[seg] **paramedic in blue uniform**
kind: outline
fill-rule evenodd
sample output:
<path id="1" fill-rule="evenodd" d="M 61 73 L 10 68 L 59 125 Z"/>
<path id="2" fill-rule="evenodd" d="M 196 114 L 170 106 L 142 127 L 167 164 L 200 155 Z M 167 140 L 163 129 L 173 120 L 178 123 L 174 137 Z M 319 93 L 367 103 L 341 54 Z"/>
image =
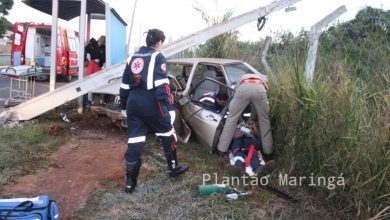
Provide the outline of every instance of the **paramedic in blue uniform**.
<path id="1" fill-rule="evenodd" d="M 156 29 L 151 29 L 147 32 L 146 45 L 142 47 L 128 59 L 128 62 L 123 74 L 122 83 L 120 89 L 120 95 L 122 114 L 127 117 L 128 125 L 128 146 L 125 154 L 126 176 L 126 181 L 125 192 L 132 193 L 137 184 L 137 180 L 142 162 L 141 157 L 144 147 L 147 133 L 149 128 L 155 132 L 156 136 L 160 137 L 165 156 L 168 164 L 169 176 L 172 177 L 185 173 L 188 169 L 187 165 L 179 165 L 176 153 L 176 135 L 171 120 L 173 121 L 175 116 L 175 109 L 174 100 L 169 87 L 169 81 L 167 77 L 166 60 L 164 56 L 159 52 L 165 39 L 164 33 L 160 30 Z"/>

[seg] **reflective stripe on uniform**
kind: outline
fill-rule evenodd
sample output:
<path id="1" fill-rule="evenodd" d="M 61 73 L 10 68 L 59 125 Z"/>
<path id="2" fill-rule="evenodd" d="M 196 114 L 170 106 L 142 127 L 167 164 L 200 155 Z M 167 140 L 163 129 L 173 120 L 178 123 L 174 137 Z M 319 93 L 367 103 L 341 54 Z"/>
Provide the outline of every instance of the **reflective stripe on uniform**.
<path id="1" fill-rule="evenodd" d="M 122 83 L 120 87 L 120 88 L 128 90 L 129 88 L 130 90 L 130 88 L 129 84 L 126 84 Z"/>
<path id="2" fill-rule="evenodd" d="M 256 78 L 246 78 L 248 79 L 244 79 L 240 81 L 240 85 L 244 83 L 257 83 L 263 86 L 266 90 L 266 91 L 268 95 L 269 90 L 268 86 L 263 82 L 263 80 Z"/>
<path id="3" fill-rule="evenodd" d="M 136 143 L 145 142 L 146 136 L 140 136 L 138 137 L 128 138 L 128 142 L 129 144 L 132 143 Z"/>
<path id="4" fill-rule="evenodd" d="M 230 159 L 230 164 L 232 165 L 236 165 L 234 164 L 238 161 L 240 161 L 244 163 L 245 161 L 243 157 L 241 156 L 235 156 Z"/>
<path id="5" fill-rule="evenodd" d="M 153 81 L 154 69 L 156 56 L 160 53 L 157 51 L 152 54 L 148 69 L 147 82 L 147 90 L 153 89 Z"/>
<path id="6" fill-rule="evenodd" d="M 205 101 L 209 101 L 213 103 L 215 103 L 215 100 L 212 98 L 208 97 L 204 97 L 199 100 L 201 102 Z"/>
<path id="7" fill-rule="evenodd" d="M 169 132 L 163 133 L 155 133 L 157 137 L 158 136 L 163 136 L 168 137 L 174 134 L 175 132 L 176 131 L 172 128 Z"/>
<path id="8" fill-rule="evenodd" d="M 157 87 L 163 84 L 169 84 L 169 80 L 167 79 L 162 79 L 154 81 L 155 87 Z"/>
<path id="9" fill-rule="evenodd" d="M 127 64 L 130 65 L 130 62 L 133 56 L 129 56 L 127 60 Z"/>
<path id="10" fill-rule="evenodd" d="M 246 117 L 250 117 L 251 115 L 251 113 L 244 113 L 243 116 Z"/>

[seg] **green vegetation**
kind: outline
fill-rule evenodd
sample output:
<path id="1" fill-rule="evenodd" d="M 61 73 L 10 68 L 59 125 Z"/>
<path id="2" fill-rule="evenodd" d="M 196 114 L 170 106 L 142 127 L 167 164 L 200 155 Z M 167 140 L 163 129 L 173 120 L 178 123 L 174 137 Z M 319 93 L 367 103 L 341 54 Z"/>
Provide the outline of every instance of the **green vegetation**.
<path id="1" fill-rule="evenodd" d="M 89 198 L 86 208 L 77 213 L 78 219 L 180 218 L 247 218 L 314 219 L 318 218 L 363 219 L 374 216 L 390 205 L 390 63 L 390 11 L 367 8 L 358 13 L 354 20 L 333 27 L 321 34 L 314 83 L 305 82 L 303 74 L 308 46 L 308 33 L 302 32 L 297 36 L 287 33 L 281 33 L 271 46 L 268 55 L 269 63 L 276 76 L 270 79 L 270 114 L 279 169 L 293 176 L 336 177 L 342 176 L 345 180 L 345 186 L 329 189 L 325 186 L 311 187 L 306 184 L 302 185 L 310 197 L 304 194 L 302 203 L 297 205 L 285 204 L 281 202 L 267 202 L 276 198 L 272 195 L 256 189 L 252 196 L 232 202 L 218 196 L 203 198 L 197 196 L 194 190 L 201 181 L 201 174 L 206 173 L 224 175 L 224 168 L 214 156 L 209 156 L 207 150 L 196 144 L 179 145 L 179 158 L 190 163 L 191 169 L 185 178 L 180 178 L 175 181 L 169 180 L 163 171 L 165 169 L 152 158 L 146 158 L 142 170 L 139 188 L 132 196 L 122 193 L 123 179 L 104 181 L 106 189 L 95 193 Z M 43 131 L 51 119 L 58 118 L 58 115 L 48 115 L 42 124 L 29 123 L 21 127 L 0 130 L 0 186 L 10 182 L 15 176 L 22 175 L 32 171 L 34 167 L 47 163 L 46 154 L 56 148 L 65 136 L 50 138 Z M 205 44 L 196 51 L 197 56 L 221 57 L 245 60 L 261 70 L 259 52 L 264 42 L 237 42 L 236 32 L 231 32 Z M 221 20 L 205 18 L 212 24 Z M 147 143 L 157 148 L 155 143 L 149 143 L 153 139 L 149 137 Z M 232 16 L 229 11 L 222 20 Z M 322 210 L 317 207 L 325 207 L 330 210 Z M 307 209 L 307 204 L 314 206 Z"/>
<path id="2" fill-rule="evenodd" d="M 271 46 L 268 53 L 269 64 L 277 75 L 268 82 L 271 89 L 270 96 L 271 116 L 276 153 L 282 169 L 292 176 L 337 177 L 341 175 L 345 178 L 346 186 L 330 190 L 325 187 L 306 187 L 307 191 L 344 218 L 368 217 L 374 215 L 390 205 L 390 116 L 389 112 L 390 106 L 390 12 L 368 7 L 357 14 L 356 18 L 348 22 L 331 27 L 321 34 L 314 83 L 307 83 L 303 75 L 308 47 L 308 33 L 303 31 L 297 36 L 287 33 L 280 33 Z M 261 70 L 260 61 L 260 52 L 263 42 L 235 42 L 229 41 L 228 45 L 234 44 L 239 53 L 225 53 L 221 57 L 245 60 Z M 203 48 L 208 51 L 214 42 L 209 41 Z M 198 54 L 204 54 L 201 50 Z"/>
<path id="3" fill-rule="evenodd" d="M 215 172 L 224 175 L 224 168 L 217 164 L 210 164 L 214 159 L 204 152 L 193 151 L 197 146 L 182 146 L 180 158 L 190 161 L 192 175 L 174 182 L 168 180 L 158 167 L 153 164 L 153 160 L 147 160 L 148 171 L 143 170 L 144 176 L 138 191 L 132 197 L 117 191 L 119 186 L 109 181 L 107 185 L 114 184 L 108 191 L 99 191 L 90 198 L 88 208 L 79 213 L 80 218 L 93 217 L 104 219 L 114 216 L 118 218 L 157 218 L 163 216 L 167 218 L 202 218 L 207 215 L 213 218 L 276 218 L 280 219 L 303 218 L 351 219 L 372 217 L 390 205 L 390 142 L 389 138 L 390 116 L 389 66 L 390 54 L 390 12 L 371 8 L 366 8 L 358 13 L 354 20 L 332 27 L 321 35 L 314 83 L 306 82 L 303 75 L 308 47 L 308 33 L 302 32 L 297 36 L 287 33 L 281 33 L 271 46 L 268 55 L 268 60 L 276 76 L 269 81 L 271 114 L 274 142 L 279 168 L 291 176 L 320 177 L 344 177 L 345 187 L 336 186 L 334 190 L 327 188 L 326 184 L 314 187 L 304 184 L 302 188 L 292 187 L 288 190 L 298 191 L 301 196 L 301 205 L 287 205 L 276 207 L 259 203 L 270 200 L 269 194 L 262 192 L 245 199 L 231 203 L 220 197 L 200 198 L 192 191 L 199 182 L 200 173 Z M 209 41 L 194 53 L 186 54 L 193 56 L 219 57 L 245 60 L 261 70 L 260 61 L 260 51 L 264 42 L 238 42 L 234 31 Z M 210 24 L 217 23 L 232 16 L 230 11 L 221 19 L 211 18 L 202 13 L 204 20 Z M 312 196 L 306 196 L 301 189 L 303 189 Z M 307 208 L 310 203 L 313 207 Z"/>
<path id="4" fill-rule="evenodd" d="M 12 7 L 14 3 L 14 1 L 12 0 L 2 0 L 0 6 L 0 13 L 3 15 L 8 15 L 8 12 Z"/>
<path id="5" fill-rule="evenodd" d="M 0 38 L 4 34 L 6 30 L 12 30 L 12 24 L 3 16 L 8 15 L 8 12 L 12 7 L 14 3 L 14 1 L 12 0 L 2 0 L 0 6 L 0 16 L 1 14 L 0 23 Z"/>
<path id="6" fill-rule="evenodd" d="M 302 74 L 304 66 L 306 45 L 306 34 L 302 34 L 275 45 L 273 49 L 278 52 L 278 56 L 273 56 L 272 63 L 276 63 L 279 56 L 287 60 L 294 69 L 278 68 L 279 75 L 270 81 L 271 93 L 271 111 L 273 123 L 275 144 L 279 157 L 284 163 L 284 169 L 295 175 L 309 176 L 312 172 L 316 176 L 338 176 L 342 174 L 347 182 L 345 188 L 337 188 L 333 190 L 329 190 L 324 187 L 308 187 L 309 191 L 323 199 L 324 204 L 331 206 L 348 218 L 372 216 L 390 205 L 390 165 L 389 113 L 390 105 L 389 81 L 390 39 L 390 11 L 385 12 L 379 9 L 367 8 L 358 13 L 357 17 L 352 21 L 333 27 L 321 35 L 315 83 L 310 84 L 305 81 Z M 273 67 L 283 66 L 274 64 Z"/>
<path id="7" fill-rule="evenodd" d="M 0 192 L 2 187 L 10 183 L 20 176 L 29 174 L 40 168 L 50 165 L 50 162 L 48 157 L 49 153 L 55 150 L 65 141 L 68 136 L 64 124 L 58 122 L 38 123 L 30 122 L 10 128 L 4 128 L 0 129 L 0 178 Z M 51 133 L 52 130 L 56 130 L 58 132 Z"/>
<path id="8" fill-rule="evenodd" d="M 142 167 L 137 189 L 132 195 L 122 192 L 123 178 L 103 181 L 104 189 L 96 192 L 88 198 L 86 207 L 75 214 L 75 219 L 275 219 L 313 219 L 330 215 L 323 209 L 311 208 L 316 211 L 307 212 L 300 204 L 286 204 L 273 195 L 255 187 L 245 189 L 241 186 L 237 188 L 244 190 L 250 190 L 252 194 L 233 201 L 226 199 L 223 195 L 199 196 L 196 190 L 198 185 L 202 184 L 202 175 L 217 173 L 219 184 L 222 176 L 229 177 L 225 168 L 226 158 L 218 158 L 214 155 L 210 155 L 207 148 L 201 146 L 197 143 L 192 141 L 188 144 L 178 144 L 178 158 L 190 165 L 190 170 L 185 176 L 170 179 L 165 172 L 166 167 L 150 156 L 144 155 Z M 154 136 L 148 136 L 147 148 L 160 155 L 164 155 L 157 140 Z M 215 183 L 212 179 L 210 184 Z"/>
<path id="9" fill-rule="evenodd" d="M 389 160 L 390 156 L 388 130 L 389 117 L 388 112 L 390 101 L 383 92 L 372 93 L 370 86 L 358 80 L 352 80 L 346 77 L 336 83 L 330 79 L 324 79 L 313 84 L 309 84 L 304 81 L 286 73 L 280 75 L 270 83 L 271 89 L 271 117 L 273 122 L 275 146 L 278 153 L 278 158 L 284 162 L 284 169 L 296 176 L 308 176 L 312 173 L 316 176 L 338 176 L 342 174 L 346 181 L 346 187 L 330 190 L 325 187 L 309 187 L 310 192 L 317 194 L 326 203 L 352 217 L 360 213 L 371 214 L 378 212 L 389 204 Z"/>
<path id="10" fill-rule="evenodd" d="M 288 44 L 276 45 L 285 49 L 276 48 L 281 56 L 293 66 L 293 70 L 285 69 L 279 69 L 277 77 L 270 82 L 271 92 L 271 110 L 274 132 L 275 146 L 286 170 L 295 175 L 309 176 L 312 172 L 317 176 L 338 176 L 342 173 L 347 182 L 345 188 L 337 188 L 331 191 L 325 188 L 309 187 L 308 190 L 320 198 L 325 198 L 324 203 L 335 208 L 346 217 L 366 217 L 376 214 L 390 204 L 389 192 L 390 180 L 389 111 L 390 107 L 389 88 L 389 66 L 388 62 L 390 58 L 389 39 L 389 28 L 370 27 L 366 24 L 380 24 L 380 22 L 366 22 L 373 19 L 379 21 L 385 13 L 371 8 L 367 9 L 359 13 L 355 20 L 330 29 L 321 36 L 321 45 L 317 64 L 316 79 L 312 85 L 305 82 L 302 75 L 304 66 L 306 41 L 304 34 L 288 40 Z M 370 32 L 369 34 L 359 33 L 359 28 Z M 278 57 L 274 56 L 274 63 Z M 384 23 L 389 24 L 390 19 Z"/>

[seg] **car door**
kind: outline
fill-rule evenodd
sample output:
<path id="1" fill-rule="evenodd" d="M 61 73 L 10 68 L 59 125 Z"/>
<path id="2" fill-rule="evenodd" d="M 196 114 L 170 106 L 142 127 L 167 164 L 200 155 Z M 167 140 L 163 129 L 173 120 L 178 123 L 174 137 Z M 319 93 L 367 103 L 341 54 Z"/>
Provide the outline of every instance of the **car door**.
<path id="1" fill-rule="evenodd" d="M 210 148 L 211 151 L 213 147 L 215 147 L 218 141 L 219 136 L 222 130 L 223 120 L 226 113 L 228 104 L 219 112 L 214 110 L 210 104 L 204 103 L 197 99 L 200 98 L 194 94 L 198 93 L 201 89 L 204 93 L 211 92 L 217 93 L 223 91 L 228 94 L 229 97 L 232 97 L 234 93 L 234 90 L 214 79 L 209 78 L 205 78 L 198 83 L 195 87 L 190 90 L 188 94 L 183 97 L 180 101 L 181 105 L 181 112 L 183 120 L 191 127 L 192 131 L 195 135 L 201 144 L 205 145 Z M 212 89 L 218 87 L 218 89 L 213 91 Z M 203 85 L 207 84 L 207 86 Z M 208 87 L 210 90 L 208 91 Z"/>
<path id="2" fill-rule="evenodd" d="M 12 45 L 11 58 L 11 64 L 14 66 L 24 65 L 24 54 L 25 40 L 26 32 L 24 23 L 16 22 L 14 26 L 14 32 Z"/>
<path id="3" fill-rule="evenodd" d="M 173 125 L 175 129 L 178 140 L 183 143 L 187 143 L 191 135 L 191 130 L 187 124 L 184 120 L 181 113 L 181 109 L 180 105 L 178 105 L 176 111 L 176 115 L 175 120 Z M 171 92 L 173 95 L 176 103 L 178 103 L 182 95 L 183 90 L 182 86 L 175 76 L 168 74 L 169 83 Z"/>
<path id="4" fill-rule="evenodd" d="M 66 65 L 67 63 L 68 74 L 72 75 L 76 75 L 78 72 L 78 37 L 77 37 L 75 32 L 71 30 L 66 30 L 66 29 L 63 31 L 64 35 L 64 41 L 66 42 L 65 46 L 66 56 L 68 57 L 64 58 L 67 60 Z"/>

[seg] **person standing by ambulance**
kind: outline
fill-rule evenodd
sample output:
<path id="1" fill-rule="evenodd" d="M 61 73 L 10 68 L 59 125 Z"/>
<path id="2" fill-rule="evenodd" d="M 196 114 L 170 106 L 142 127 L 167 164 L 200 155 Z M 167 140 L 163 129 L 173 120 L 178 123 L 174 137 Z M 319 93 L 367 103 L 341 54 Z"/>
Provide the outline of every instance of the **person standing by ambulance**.
<path id="1" fill-rule="evenodd" d="M 103 69 L 104 66 L 106 61 L 106 53 L 105 40 L 105 36 L 103 35 L 101 36 L 100 36 L 97 42 L 97 54 L 98 58 L 97 62 L 100 68 Z"/>
<path id="2" fill-rule="evenodd" d="M 221 155 L 228 151 L 231 142 L 238 122 L 242 113 L 248 104 L 252 103 L 252 116 L 257 114 L 260 129 L 263 153 L 266 159 L 272 159 L 273 147 L 273 142 L 271 129 L 269 119 L 269 103 L 267 97 L 268 87 L 258 74 L 244 74 L 236 85 L 235 94 L 229 105 L 229 112 L 217 147 L 218 152 L 217 153 Z"/>
<path id="3" fill-rule="evenodd" d="M 123 74 L 122 83 L 120 89 L 120 103 L 123 115 L 127 117 L 128 125 L 128 147 L 125 153 L 126 179 L 126 185 L 124 191 L 127 193 L 132 193 L 137 185 L 137 180 L 142 162 L 141 157 L 144 147 L 148 128 L 154 129 L 155 134 L 160 137 L 165 156 L 168 164 L 169 176 L 174 177 L 184 173 L 188 170 L 188 166 L 184 164 L 179 166 L 176 153 L 176 134 L 171 122 L 175 115 L 175 109 L 174 100 L 169 87 L 169 81 L 167 77 L 166 59 L 159 51 L 162 47 L 165 37 L 164 33 L 160 30 L 156 29 L 150 29 L 147 33 L 146 42 L 146 46 L 141 47 L 138 51 L 129 58 Z"/>

